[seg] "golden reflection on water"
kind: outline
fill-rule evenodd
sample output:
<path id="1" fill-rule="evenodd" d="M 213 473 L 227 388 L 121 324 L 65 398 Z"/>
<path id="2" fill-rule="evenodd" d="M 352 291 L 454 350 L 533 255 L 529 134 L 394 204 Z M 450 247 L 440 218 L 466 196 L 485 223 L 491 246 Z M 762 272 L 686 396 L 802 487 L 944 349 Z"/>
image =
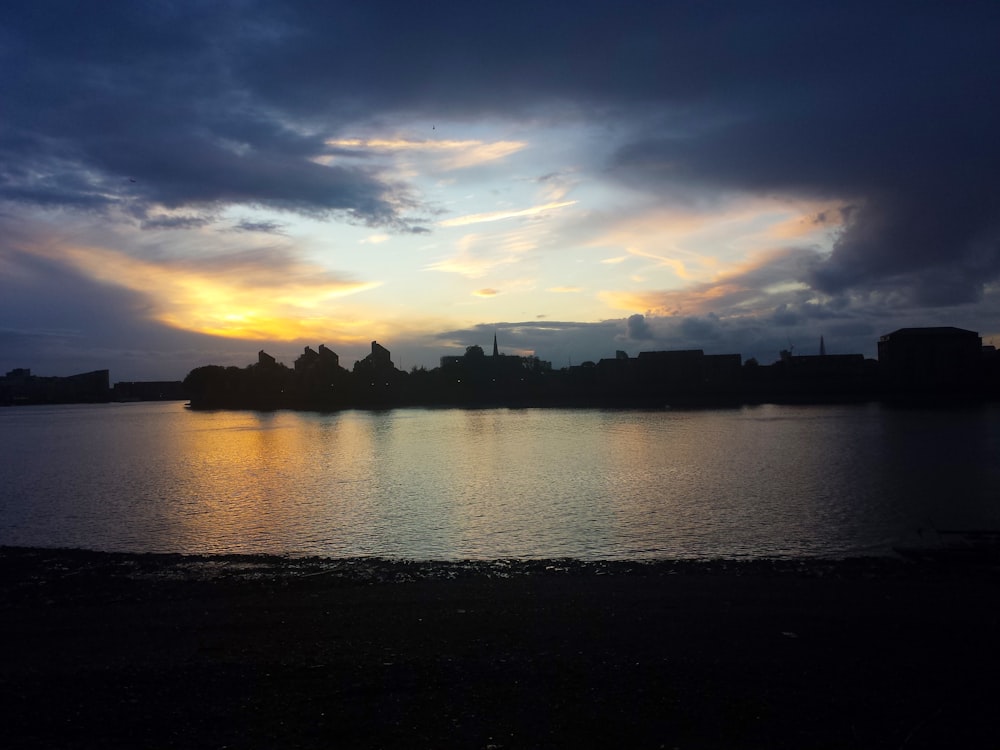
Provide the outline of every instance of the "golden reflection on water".
<path id="1" fill-rule="evenodd" d="M 215 412 L 189 415 L 197 425 L 183 433 L 188 444 L 181 453 L 190 457 L 190 474 L 179 479 L 183 506 L 178 514 L 179 534 L 191 539 L 219 539 L 220 548 L 251 551 L 284 549 L 294 551 L 323 542 L 321 529 L 335 519 L 338 525 L 366 522 L 365 493 L 337 491 L 348 484 L 372 482 L 373 457 L 369 449 L 371 436 L 365 423 L 330 414 L 320 419 L 305 419 L 293 413 Z"/>
<path id="2" fill-rule="evenodd" d="M 286 553 L 337 556 L 375 555 L 432 559 L 572 556 L 594 558 L 833 555 L 887 548 L 902 533 L 931 521 L 997 525 L 1000 467 L 989 458 L 1000 452 L 1000 408 L 971 414 L 911 415 L 874 407 L 770 407 L 682 412 L 502 409 L 317 413 L 193 412 L 171 403 L 9 411 L 0 414 L 0 448 L 9 459 L 0 466 L 0 543 L 145 551 Z M 942 452 L 935 440 L 956 448 Z"/>

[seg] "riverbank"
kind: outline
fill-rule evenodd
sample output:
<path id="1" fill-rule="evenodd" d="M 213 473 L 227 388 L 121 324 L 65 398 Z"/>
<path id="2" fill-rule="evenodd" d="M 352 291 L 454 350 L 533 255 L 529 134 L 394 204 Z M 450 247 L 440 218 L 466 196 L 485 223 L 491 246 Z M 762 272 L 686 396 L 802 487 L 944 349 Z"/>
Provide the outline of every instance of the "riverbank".
<path id="1" fill-rule="evenodd" d="M 0 548 L 0 596 L 3 602 L 0 696 L 6 709 L 5 744 L 10 747 L 418 747 L 507 748 L 568 747 L 834 748 L 974 746 L 993 741 L 993 685 L 1000 666 L 996 588 L 1000 576 L 994 568 L 925 566 L 895 561 L 581 563 L 570 561 L 459 563 L 102 554 L 76 551 Z"/>

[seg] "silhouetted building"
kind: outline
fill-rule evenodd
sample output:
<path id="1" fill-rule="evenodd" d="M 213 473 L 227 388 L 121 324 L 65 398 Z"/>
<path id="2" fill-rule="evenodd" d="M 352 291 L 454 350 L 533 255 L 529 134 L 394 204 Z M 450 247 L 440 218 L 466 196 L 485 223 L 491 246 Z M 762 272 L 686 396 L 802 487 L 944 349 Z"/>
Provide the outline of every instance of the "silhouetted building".
<path id="1" fill-rule="evenodd" d="M 7 373 L 4 379 L 5 382 L 12 385 L 19 384 L 23 384 L 31 378 L 31 370 L 27 368 L 15 368 Z"/>
<path id="2" fill-rule="evenodd" d="M 603 358 L 598 361 L 596 365 L 602 378 L 609 378 L 613 379 L 622 375 L 627 371 L 633 370 L 636 363 L 636 360 L 631 360 L 626 352 L 621 350 L 617 350 L 614 358 Z"/>
<path id="3" fill-rule="evenodd" d="M 291 370 L 261 350 L 257 362 L 244 368 L 209 366 L 194 369 L 184 381 L 193 408 L 387 408 L 410 405 L 621 406 L 625 407 L 727 405 L 738 403 L 816 403 L 828 401 L 856 401 L 905 396 L 922 388 L 931 394 L 960 392 L 969 398 L 1000 397 L 993 383 L 1000 379 L 1000 357 L 993 347 L 983 347 L 977 333 L 954 328 L 901 329 L 879 340 L 880 363 L 857 354 L 829 355 L 821 335 L 818 356 L 794 356 L 790 350 L 781 353 L 781 360 L 765 367 L 752 360 L 743 365 L 741 354 L 706 355 L 702 350 L 646 351 L 633 358 L 621 350 L 613 357 L 552 372 L 551 364 L 532 357 L 501 354 L 495 332 L 491 357 L 478 345 L 469 345 L 462 356 L 443 355 L 438 369 L 414 368 L 409 374 L 395 369 L 389 350 L 372 340 L 370 354 L 355 363 L 352 373 L 340 367 L 338 356 L 321 344 L 317 351 L 307 346 Z M 28 370 L 14 370 L 0 381 L 0 400 L 8 399 L 14 385 L 36 382 Z M 878 377 L 883 366 L 886 378 Z"/>
<path id="4" fill-rule="evenodd" d="M 739 387 L 741 379 L 742 367 L 742 356 L 738 354 L 721 354 L 717 355 L 705 355 L 703 359 L 703 383 L 711 391 L 733 391 Z"/>
<path id="5" fill-rule="evenodd" d="M 371 341 L 371 353 L 366 358 L 375 368 L 394 367 L 389 350 L 379 344 L 375 341 Z"/>
<path id="6" fill-rule="evenodd" d="M 303 354 L 298 357 L 294 364 L 294 369 L 296 373 L 305 373 L 318 368 L 324 371 L 329 371 L 339 367 L 339 356 L 334 352 L 322 344 L 318 347 L 318 352 L 307 346 L 304 349 Z"/>
<path id="7" fill-rule="evenodd" d="M 701 350 L 641 351 L 636 358 L 630 358 L 625 351 L 617 351 L 615 357 L 602 359 L 595 365 L 593 375 L 581 369 L 576 377 L 577 382 L 583 383 L 592 379 L 602 395 L 617 402 L 698 402 L 713 398 L 728 400 L 737 396 L 741 379 L 741 354 L 707 355 Z"/>
<path id="8" fill-rule="evenodd" d="M 109 401 L 111 396 L 109 370 L 100 370 L 64 377 L 47 377 L 31 375 L 30 369 L 18 368 L 7 373 L 5 377 L 0 378 L 0 403 L 14 404 L 100 403 Z"/>
<path id="9" fill-rule="evenodd" d="M 861 353 L 853 354 L 830 355 L 826 354 L 816 355 L 791 355 L 786 353 L 775 366 L 782 367 L 791 375 L 799 377 L 813 377 L 817 378 L 859 375 L 865 371 L 865 358 Z"/>
<path id="10" fill-rule="evenodd" d="M 319 354 L 307 345 L 302 354 L 294 361 L 294 369 L 296 373 L 302 373 L 317 365 L 319 361 Z"/>
<path id="11" fill-rule="evenodd" d="M 449 355 L 440 357 L 440 365 L 442 369 L 454 375 L 458 375 L 476 370 L 483 370 L 486 359 L 485 354 L 481 346 L 475 345 L 466 346 L 465 354 L 461 355 Z"/>
<path id="12" fill-rule="evenodd" d="M 883 378 L 889 388 L 896 391 L 952 391 L 958 393 L 962 389 L 979 384 L 982 356 L 982 340 L 978 333 L 954 327 L 929 327 L 925 328 L 904 328 L 882 336 L 878 342 L 878 359 Z"/>
<path id="13" fill-rule="evenodd" d="M 705 382 L 704 371 L 704 352 L 700 350 L 675 350 L 665 351 L 640 352 L 638 356 L 638 368 L 639 382 L 644 389 L 654 388 L 667 394 L 693 393 L 700 390 Z"/>
<path id="14" fill-rule="evenodd" d="M 399 390 L 401 381 L 405 374 L 397 370 L 392 362 L 389 350 L 379 344 L 375 341 L 371 341 L 371 353 L 363 359 L 356 362 L 353 369 L 353 374 L 362 380 L 359 386 L 358 396 L 362 402 L 374 405 L 388 403 L 400 396 Z"/>
<path id="15" fill-rule="evenodd" d="M 319 361 L 323 367 L 339 367 L 339 355 L 334 352 L 324 345 L 320 344 L 318 349 Z"/>
<path id="16" fill-rule="evenodd" d="M 824 353 L 817 355 L 793 355 L 789 349 L 780 352 L 780 360 L 767 367 L 758 367 L 748 371 L 745 377 L 747 392 L 755 398 L 780 402 L 848 401 L 865 400 L 875 397 L 878 388 L 877 361 L 867 360 L 861 353 L 832 355 Z M 821 351 L 825 351 L 825 347 L 821 341 Z"/>

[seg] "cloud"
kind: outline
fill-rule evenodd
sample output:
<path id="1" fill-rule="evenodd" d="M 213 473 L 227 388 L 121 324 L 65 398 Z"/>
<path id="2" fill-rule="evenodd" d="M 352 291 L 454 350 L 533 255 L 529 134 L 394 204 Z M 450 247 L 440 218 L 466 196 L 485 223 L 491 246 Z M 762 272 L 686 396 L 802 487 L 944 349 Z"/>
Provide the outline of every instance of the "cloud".
<path id="1" fill-rule="evenodd" d="M 333 334 L 348 339 L 363 336 L 344 321 L 332 321 L 333 300 L 375 288 L 379 282 L 352 281 L 298 258 L 290 251 L 274 247 L 216 255 L 149 259 L 134 257 L 112 248 L 60 242 L 25 248 L 12 254 L 20 264 L 56 266 L 111 288 L 133 294 L 132 314 L 182 330 L 214 336 L 258 340 L 325 339 Z"/>
<path id="2" fill-rule="evenodd" d="M 284 225 L 279 222 L 268 220 L 256 220 L 244 219 L 233 225 L 233 231 L 269 234 L 284 234 Z"/>
<path id="3" fill-rule="evenodd" d="M 473 294 L 474 296 L 486 298 L 492 297 L 501 293 L 497 290 L 492 288 L 485 288 L 474 291 Z"/>
<path id="4" fill-rule="evenodd" d="M 577 201 L 560 201 L 519 209 L 499 210 L 494 212 L 482 213 L 456 217 L 438 222 L 438 226 L 445 227 L 467 226 L 473 224 L 484 223 L 516 218 L 535 216 L 573 205 Z"/>
<path id="5" fill-rule="evenodd" d="M 345 5 L 292 0 L 148 3 L 108 0 L 98 3 L 6 3 L 0 14 L 0 217 L 44 215 L 54 225 L 71 216 L 143 231 L 127 235 L 135 246 L 63 237 L 68 257 L 0 255 L 8 299 L 19 282 L 38 293 L 32 262 L 58 266 L 61 282 L 94 274 L 86 289 L 108 288 L 125 311 L 174 309 L 139 280 L 162 272 L 180 301 L 192 290 L 181 282 L 204 276 L 208 297 L 240 294 L 239 309 L 250 309 L 253 292 L 284 294 L 260 278 L 260 268 L 288 275 L 309 300 L 324 289 L 352 289 L 353 277 L 306 265 L 296 253 L 276 254 L 274 264 L 205 250 L 206 235 L 255 242 L 311 222 L 351 225 L 353 249 L 363 226 L 379 235 L 476 228 L 429 267 L 477 278 L 539 257 L 600 265 L 609 278 L 601 298 L 621 320 L 508 330 L 525 349 L 564 334 L 569 357 L 582 342 L 628 345 L 628 315 L 643 314 L 651 345 L 735 342 L 739 334 L 766 347 L 813 324 L 877 331 L 901 321 L 1000 328 L 996 299 L 1000 273 L 1000 101 L 993 95 L 1000 72 L 997 4 L 880 3 L 722 2 L 708 4 L 581 0 L 569 14 L 560 4 L 402 4 L 381 0 Z M 427 175 L 458 171 L 472 195 L 533 184 L 536 195 L 487 204 L 436 201 Z M 120 262 L 127 288 L 98 273 L 98 265 Z M 500 222 L 551 213 L 573 221 L 514 222 L 517 232 Z M 252 281 L 221 280 L 230 260 Z M 64 331 L 58 320 L 41 320 L 40 331 Z M 490 277 L 490 284 L 509 292 L 509 279 Z M 778 204 L 800 209 L 772 216 Z M 524 311 L 557 317 L 558 309 Z M 316 284 L 298 280 L 304 268 Z"/>
<path id="6" fill-rule="evenodd" d="M 210 224 L 215 219 L 210 215 L 170 214 L 162 213 L 151 215 L 142 211 L 140 225 L 142 229 L 149 230 L 196 229 Z M 245 231 L 245 227 L 236 227 Z"/>
<path id="7" fill-rule="evenodd" d="M 526 255 L 537 248 L 538 242 L 533 232 L 516 229 L 511 231 L 492 235 L 470 233 L 462 236 L 456 243 L 457 253 L 451 257 L 429 264 L 426 269 L 459 274 L 467 278 L 479 278 L 499 268 L 513 266 L 522 262 Z"/>
<path id="8" fill-rule="evenodd" d="M 727 319 L 716 315 L 673 317 L 638 316 L 621 319 L 610 319 L 589 323 L 562 321 L 540 321 L 487 323 L 468 328 L 442 331 L 436 338 L 438 345 L 461 353 L 465 346 L 477 344 L 485 347 L 496 333 L 501 351 L 508 353 L 535 354 L 557 368 L 612 357 L 620 350 L 633 357 L 644 351 L 700 349 L 710 354 L 740 354 L 744 360 L 753 357 L 766 364 L 777 360 L 781 349 L 787 349 L 791 338 L 797 350 L 807 353 L 813 339 L 818 346 L 818 337 L 808 327 L 776 329 L 757 319 Z M 825 329 L 828 350 L 837 353 L 873 352 L 878 333 L 870 328 L 832 325 Z"/>
<path id="9" fill-rule="evenodd" d="M 245 345 L 197 333 L 170 328 L 149 317 L 148 301 L 143 293 L 96 281 L 58 259 L 19 251 L 5 243 L 0 249 L 0 309 L 0 373 L 16 367 L 29 367 L 34 374 L 63 376 L 100 369 L 110 369 L 112 381 L 181 379 L 194 367 L 211 362 L 244 366 L 249 352 Z M 6 272 L 16 269 L 16 277 Z"/>
<path id="10" fill-rule="evenodd" d="M 624 321 L 608 321 L 596 323 L 584 323 L 564 321 L 533 320 L 524 322 L 507 322 L 485 323 L 468 328 L 445 330 L 435 336 L 436 345 L 464 352 L 464 346 L 491 344 L 495 333 L 501 351 L 507 353 L 517 353 L 523 356 L 535 354 L 549 361 L 558 369 L 572 362 L 578 364 L 585 359 L 598 359 L 606 354 L 613 355 L 618 341 L 624 330 Z"/>
<path id="11" fill-rule="evenodd" d="M 399 138 L 341 138 L 328 140 L 325 144 L 334 149 L 334 156 L 320 158 L 322 163 L 332 163 L 339 156 L 363 157 L 384 153 L 402 153 L 410 155 L 429 155 L 435 157 L 434 168 L 445 171 L 463 169 L 502 159 L 524 149 L 528 145 L 522 141 L 502 141 L 486 142 L 479 140 L 439 140 Z"/>
<path id="12" fill-rule="evenodd" d="M 525 141 L 466 138 L 352 137 L 340 133 L 361 122 L 399 133 L 409 123 L 454 119 L 605 118 L 621 140 L 609 173 L 630 184 L 682 194 L 700 189 L 803 194 L 855 204 L 857 212 L 812 283 L 828 292 L 893 277 L 917 298 L 949 305 L 977 297 L 985 280 L 997 278 L 1000 200 L 990 186 L 1000 158 L 1000 107 L 991 96 L 999 58 L 992 34 L 1000 12 L 988 3 L 952 8 L 889 2 L 876 11 L 861 5 L 813 6 L 774 0 L 757 7 L 726 1 L 709 8 L 637 3 L 611 13 L 606 2 L 580 2 L 572 14 L 522 3 L 458 14 L 449 2 L 409 8 L 373 1 L 346 14 L 305 2 L 250 0 L 237 3 L 177 3 L 145 11 L 121 1 L 85 9 L 72 4 L 4 10 L 4 126 L 0 139 L 0 196 L 6 200 L 86 210 L 128 207 L 154 226 L 180 219 L 156 219 L 158 207 L 209 211 L 237 203 L 408 230 L 416 225 L 403 215 L 420 205 L 410 187 L 361 162 L 317 164 L 331 154 L 370 152 L 433 153 L 453 159 L 451 169 L 502 159 L 525 148 Z M 957 264 L 946 294 L 933 294 L 928 285 L 938 269 Z M 458 216 L 445 227 L 521 214 Z M 533 24 L 514 22 L 529 7 Z"/>
<path id="13" fill-rule="evenodd" d="M 634 340 L 643 340 L 653 338 L 653 334 L 646 321 L 644 316 L 640 314 L 634 314 L 627 319 L 627 338 Z"/>
<path id="14" fill-rule="evenodd" d="M 248 81 L 239 82 L 239 68 L 264 40 L 239 19 L 244 12 L 260 12 L 261 29 L 277 9 L 262 3 L 205 5 L 184 2 L 143 12 L 125 3 L 109 2 L 86 12 L 66 2 L 45 8 L 4 11 L 5 39 L 0 61 L 7 72 L 0 83 L 0 94 L 5 102 L 5 124 L 0 141 L 0 199 L 38 205 L 88 209 L 124 208 L 158 225 L 157 208 L 213 210 L 234 203 L 316 215 L 338 214 L 368 224 L 391 226 L 400 223 L 401 212 L 412 203 L 405 189 L 362 167 L 321 166 L 309 159 L 325 151 L 324 139 L 297 126 L 249 92 Z"/>
<path id="15" fill-rule="evenodd" d="M 1000 57 L 978 24 L 994 25 L 999 19 L 997 9 L 978 6 L 967 15 L 947 13 L 943 7 L 921 6 L 900 14 L 866 15 L 866 23 L 852 25 L 849 12 L 787 8 L 787 21 L 760 36 L 767 44 L 751 51 L 737 72 L 702 82 L 704 99 L 679 119 L 666 112 L 617 151 L 612 171 L 628 184 L 675 193 L 691 187 L 705 194 L 721 190 L 805 196 L 840 202 L 846 219 L 829 258 L 816 266 L 808 283 L 829 294 L 892 285 L 918 305 L 955 305 L 978 300 L 985 283 L 1000 277 L 1000 196 L 990 187 L 1000 161 L 1000 145 L 994 135 L 1000 123 L 1000 104 L 978 100 L 1000 68 Z M 814 49 L 805 49 L 801 41 L 822 27 Z M 752 21 L 732 52 L 750 44 Z M 720 60 L 710 52 L 708 66 Z"/>
<path id="16" fill-rule="evenodd" d="M 851 211 L 843 231 L 829 259 L 816 266 L 809 280 L 819 289 L 832 293 L 854 288 L 877 288 L 890 283 L 916 305 L 949 306 L 980 300 L 985 284 L 1000 277 L 1000 199 L 993 205 L 988 193 L 983 193 L 987 177 L 983 174 L 981 183 L 945 185 L 930 194 L 908 195 L 902 191 L 892 196 L 877 195 Z"/>
<path id="17" fill-rule="evenodd" d="M 690 284 L 678 289 L 657 291 L 625 292 L 603 292 L 600 297 L 617 309 L 638 310 L 660 316 L 679 316 L 702 315 L 714 312 L 727 315 L 756 315 L 790 299 L 796 301 L 815 298 L 815 293 L 803 281 L 822 260 L 822 253 L 806 248 L 784 248 L 756 254 L 740 264 L 734 264 L 710 281 Z"/>

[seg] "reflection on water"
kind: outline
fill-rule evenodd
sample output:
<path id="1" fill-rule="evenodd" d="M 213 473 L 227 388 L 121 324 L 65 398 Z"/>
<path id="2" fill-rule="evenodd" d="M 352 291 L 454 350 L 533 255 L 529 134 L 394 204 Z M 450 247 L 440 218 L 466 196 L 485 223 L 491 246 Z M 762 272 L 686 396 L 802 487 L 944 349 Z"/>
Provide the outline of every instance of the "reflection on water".
<path id="1" fill-rule="evenodd" d="M 568 557 L 605 558 L 831 556 L 882 553 L 923 526 L 997 527 L 1000 516 L 1000 414 L 997 406 L 955 411 L 895 411 L 878 406 L 762 407 L 698 411 L 506 410 L 407 410 L 333 413 L 192 412 L 175 403 L 15 408 L 0 410 L 0 543 L 138 551 L 261 552 L 339 556 L 373 555 L 425 559 Z"/>

